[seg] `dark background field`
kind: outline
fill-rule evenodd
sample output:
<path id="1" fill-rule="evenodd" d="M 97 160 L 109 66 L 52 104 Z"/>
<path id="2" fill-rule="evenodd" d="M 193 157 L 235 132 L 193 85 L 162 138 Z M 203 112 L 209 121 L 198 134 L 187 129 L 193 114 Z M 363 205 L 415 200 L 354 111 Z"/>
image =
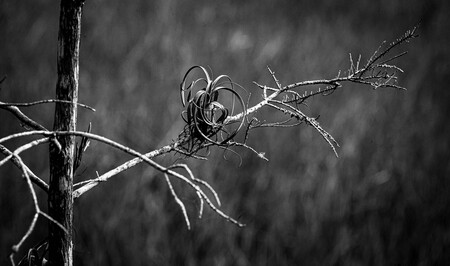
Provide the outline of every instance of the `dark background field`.
<path id="1" fill-rule="evenodd" d="M 80 101 L 98 109 L 95 113 L 80 109 L 78 128 L 84 130 L 91 121 L 94 131 L 144 152 L 169 143 L 182 128 L 178 87 L 185 71 L 194 64 L 209 66 L 215 75 L 227 74 L 257 97 L 259 93 L 251 81 L 270 84 L 266 66 L 270 65 L 283 84 L 312 79 L 332 77 L 349 66 L 348 53 L 360 54 L 365 61 L 383 40 L 393 40 L 421 21 L 418 38 L 408 45 L 409 54 L 397 63 L 405 70 L 399 82 L 409 91 L 377 90 L 350 85 L 328 97 L 315 97 L 304 111 L 311 115 L 320 115 L 320 122 L 341 144 L 338 159 L 316 131 L 306 126 L 289 129 L 263 129 L 251 136 L 250 143 L 270 159 L 267 163 L 245 150 L 239 151 L 244 161 L 240 167 L 238 157 L 228 154 L 225 161 L 222 152 L 213 152 L 209 161 L 188 161 L 195 174 L 211 183 L 221 196 L 224 211 L 248 225 L 242 229 L 226 222 L 208 209 L 201 220 L 196 219 L 197 202 L 191 193 L 182 193 L 193 222 L 193 230 L 187 231 L 182 215 L 161 175 L 144 166 L 135 167 L 94 189 L 75 202 L 75 265 L 447 265 L 450 261 L 450 120 L 450 67 L 450 5 L 448 1 L 328 1 L 205 1 L 113 1 L 87 0 L 83 15 L 80 72 Z M 0 2 L 0 76 L 8 79 L 1 85 L 0 101 L 23 102 L 54 97 L 56 78 L 56 46 L 59 4 L 54 1 L 4 1 Z M 11 246 L 24 234 L 32 218 L 32 202 L 19 172 L 13 165 L 5 165 L 0 171 L 0 265 L 6 265 Z M 95 177 L 95 171 L 102 173 L 130 158 L 94 142 L 76 176 L 76 181 Z M 47 147 L 40 147 L 25 155 L 24 160 L 41 178 L 48 179 Z M 53 105 L 28 108 L 25 112 L 47 127 L 52 128 Z M 22 129 L 9 113 L 0 110 L 0 137 Z M 26 244 L 30 247 L 46 236 L 48 222 L 40 217 L 37 230 Z M 175 161 L 176 156 L 168 155 L 156 161 L 167 165 Z M 39 191 L 42 209 L 46 209 L 46 196 Z M 8 142 L 9 148 L 19 143 Z"/>

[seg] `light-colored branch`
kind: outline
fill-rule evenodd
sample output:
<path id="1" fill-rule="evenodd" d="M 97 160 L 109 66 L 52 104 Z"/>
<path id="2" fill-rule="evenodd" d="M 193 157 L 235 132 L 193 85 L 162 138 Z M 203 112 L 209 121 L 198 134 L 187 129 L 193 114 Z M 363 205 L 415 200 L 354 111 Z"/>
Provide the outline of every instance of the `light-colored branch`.
<path id="1" fill-rule="evenodd" d="M 70 101 L 53 99 L 47 99 L 45 100 L 41 100 L 32 102 L 22 103 L 8 103 L 0 102 L 0 108 L 3 106 L 12 106 L 19 107 L 17 106 L 24 107 L 29 107 L 41 104 L 50 103 L 60 103 L 75 104 L 83 108 L 85 108 L 94 112 L 96 111 L 95 109 L 87 105 L 80 103 L 75 103 Z"/>
<path id="2" fill-rule="evenodd" d="M 48 193 L 48 184 L 40 178 L 25 165 L 23 165 L 23 166 L 27 172 L 32 182 L 34 183 L 43 190 L 47 193 Z M 2 145 L 0 145 L 0 152 L 4 154 L 6 156 L 13 154 L 11 151 L 4 146 Z M 11 159 L 12 162 L 20 169 L 21 169 L 21 165 L 18 159 L 14 156 Z"/>
<path id="3" fill-rule="evenodd" d="M 301 87 L 319 85 L 332 86 L 325 91 L 329 92 L 341 87 L 341 83 L 345 82 L 366 84 L 376 89 L 382 87 L 388 87 L 405 90 L 405 88 L 389 82 L 396 79 L 395 73 L 390 74 L 386 73 L 386 69 L 390 69 L 396 71 L 403 72 L 402 69 L 394 65 L 385 64 L 405 55 L 408 52 L 403 52 L 391 57 L 384 59 L 391 50 L 412 39 L 418 36 L 415 34 L 416 26 L 413 29 L 408 31 L 400 38 L 393 42 L 386 48 L 382 50 L 384 43 L 377 49 L 364 66 L 360 67 L 361 56 L 355 65 L 350 54 L 350 67 L 346 76 L 340 76 L 340 71 L 337 77 L 330 79 L 323 79 L 293 83 L 289 85 L 282 87 L 274 72 L 269 67 L 268 69 L 276 84 L 277 88 L 272 87 L 255 83 L 259 87 L 266 93 L 267 90 L 274 92 L 265 98 L 257 104 L 247 109 L 246 115 L 253 114 L 263 107 L 267 105 L 274 99 L 283 93 L 296 88 Z M 225 123 L 229 123 L 241 120 L 246 113 L 242 112 L 226 118 Z M 320 90 L 316 92 L 312 92 L 308 95 L 304 95 L 300 98 L 305 99 L 325 92 Z M 379 72 L 375 74 L 369 72 Z"/>
<path id="4" fill-rule="evenodd" d="M 0 167 L 5 163 L 10 160 L 14 157 L 18 158 L 17 157 L 20 153 L 29 149 L 35 146 L 45 143 L 49 142 L 51 140 L 48 138 L 44 138 L 36 140 L 35 140 L 17 148 L 14 152 L 7 156 L 2 160 L 0 162 Z"/>
<path id="5" fill-rule="evenodd" d="M 395 73 L 389 74 L 380 70 L 385 68 L 396 70 L 402 70 L 397 67 L 385 64 L 406 54 L 402 53 L 380 62 L 392 48 L 399 45 L 405 41 L 415 37 L 413 30 L 396 42 L 395 42 L 384 51 L 380 52 L 381 46 L 361 69 L 360 66 L 361 56 L 359 56 L 356 65 L 350 55 L 350 66 L 346 76 L 341 76 L 340 71 L 336 78 L 328 79 L 322 79 L 293 83 L 283 87 L 273 71 L 269 68 L 268 69 L 276 84 L 276 88 L 265 85 L 261 85 L 255 82 L 256 85 L 263 90 L 263 99 L 258 103 L 237 114 L 228 116 L 222 124 L 229 124 L 241 121 L 246 116 L 252 115 L 265 106 L 272 107 L 285 114 L 292 117 L 296 117 L 297 121 L 291 124 L 285 126 L 284 121 L 250 127 L 253 129 L 258 127 L 273 126 L 288 127 L 301 124 L 303 122 L 313 126 L 330 146 L 337 156 L 336 146 L 339 146 L 332 136 L 320 126 L 316 119 L 308 116 L 298 108 L 297 104 L 301 104 L 308 99 L 317 95 L 329 95 L 337 89 L 340 88 L 342 83 L 358 83 L 368 85 L 375 89 L 382 87 L 389 87 L 399 89 L 405 89 L 390 82 L 396 78 Z M 100 183 L 142 162 L 142 158 L 134 158 L 96 178 L 74 191 L 74 197 L 77 198 Z M 214 145 L 208 142 L 204 143 L 193 151 L 186 151 L 181 148 L 182 140 L 179 140 L 171 144 L 145 154 L 144 157 L 151 158 L 173 151 L 181 152 L 182 154 L 193 157 L 196 156 L 196 151 Z M 295 89 L 308 86 L 325 86 L 325 88 L 314 91 L 299 93 Z M 225 144 L 237 146 L 232 140 Z M 289 99 L 276 100 L 283 95 Z M 371 73 L 376 69 L 381 69 L 376 73 Z M 244 144 L 240 146 L 245 147 L 249 145 Z M 272 92 L 268 95 L 267 96 L 267 92 Z"/>
<path id="6" fill-rule="evenodd" d="M 99 183 L 107 181 L 108 179 L 141 163 L 145 161 L 141 158 L 137 157 L 130 160 L 112 169 L 87 183 L 73 192 L 74 199 L 79 197 L 99 184 Z M 159 149 L 143 154 L 143 156 L 150 159 L 169 152 L 173 151 L 179 145 L 175 142 L 174 144 L 165 146 Z M 74 186 L 78 186 L 78 184 L 74 184 Z"/>
<path id="7" fill-rule="evenodd" d="M 241 121 L 246 116 L 252 115 L 265 106 L 273 108 L 291 117 L 295 117 L 297 121 L 288 125 L 284 124 L 292 118 L 279 122 L 274 122 L 266 125 L 264 124 L 248 127 L 252 129 L 258 127 L 271 126 L 290 127 L 305 122 L 315 128 L 324 139 L 330 146 L 335 154 L 337 155 L 336 147 L 339 146 L 333 137 L 325 130 L 320 126 L 316 119 L 308 116 L 298 108 L 298 104 L 303 104 L 306 100 L 317 95 L 329 95 L 342 86 L 342 83 L 357 83 L 371 86 L 372 88 L 389 87 L 399 89 L 405 89 L 397 85 L 390 82 L 396 78 L 395 73 L 390 74 L 381 70 L 386 68 L 389 69 L 398 70 L 400 68 L 385 64 L 406 54 L 402 53 L 380 62 L 392 48 L 399 45 L 406 39 L 414 38 L 414 30 L 405 35 L 405 37 L 399 41 L 393 43 L 386 51 L 375 53 L 371 58 L 364 66 L 360 67 L 361 56 L 359 56 L 356 65 L 350 55 L 350 67 L 345 76 L 341 76 L 341 71 L 335 78 L 329 79 L 322 79 L 293 83 L 283 87 L 272 70 L 268 68 L 270 74 L 274 80 L 276 88 L 265 85 L 261 85 L 255 82 L 256 85 L 263 90 L 263 99 L 258 103 L 237 114 L 228 116 L 222 124 L 229 124 Z M 144 161 L 139 158 L 134 158 L 96 178 L 76 190 L 74 193 L 75 198 L 80 196 L 100 183 Z M 195 151 L 214 145 L 208 142 L 202 144 L 194 150 L 186 151 L 181 148 L 182 140 L 179 140 L 171 144 L 145 154 L 146 158 L 152 158 L 165 153 L 176 151 L 191 157 L 197 156 Z M 300 93 L 294 90 L 306 86 L 325 86 L 325 88 L 314 91 Z M 231 140 L 225 144 L 237 146 L 234 141 Z M 285 98 L 281 100 L 276 100 L 284 95 Z M 240 146 L 249 147 L 245 143 Z M 376 68 L 381 71 L 375 73 Z M 381 45 L 377 51 L 381 50 Z M 272 92 L 268 95 L 267 96 L 267 92 Z M 262 153 L 257 152 L 258 156 Z"/>
<path id="8" fill-rule="evenodd" d="M 21 123 L 26 129 L 31 130 L 47 130 L 45 127 L 33 120 L 27 116 L 17 107 L 13 105 L 8 105 L 2 102 L 0 102 L 0 108 L 8 111 L 14 115 Z"/>
<path id="9" fill-rule="evenodd" d="M 195 176 L 189 167 L 185 164 L 175 164 L 167 168 L 172 169 L 180 168 L 185 170 L 188 174 L 191 179 L 196 182 L 206 187 L 213 195 L 219 207 L 221 204 L 221 203 L 217 193 L 210 184 L 203 180 L 195 177 Z M 201 218 L 201 211 L 199 215 Z"/>
<path id="10" fill-rule="evenodd" d="M 84 137 L 101 142 L 131 155 L 139 158 L 155 169 L 164 174 L 167 174 L 175 177 L 188 184 L 207 204 L 213 211 L 226 220 L 240 227 L 245 225 L 227 215 L 215 206 L 203 190 L 193 182 L 199 182 L 194 179 L 189 178 L 167 167 L 162 166 L 143 154 L 140 153 L 135 150 L 102 136 L 91 133 L 76 131 L 56 131 L 52 132 L 44 131 L 28 131 L 26 132 L 18 133 L 10 135 L 1 139 L 0 138 L 0 143 L 4 142 L 4 141 L 26 136 L 41 135 L 49 137 L 58 136 L 79 136 Z M 173 148 L 166 147 L 165 149 L 161 149 L 147 154 L 155 156 L 165 151 L 173 149 Z M 84 186 L 89 186 L 89 182 L 88 184 Z M 206 185 L 203 182 L 202 185 Z"/>
<path id="11" fill-rule="evenodd" d="M 30 130 L 44 130 L 48 131 L 45 127 L 30 118 L 23 113 L 18 107 L 10 105 L 5 105 L 5 103 L 1 102 L 0 103 L 0 108 L 8 111 L 14 115 L 21 123 L 21 124 L 25 129 Z M 58 150 L 61 150 L 61 145 L 57 139 L 52 137 L 52 141 L 56 146 Z"/>
<path id="12" fill-rule="evenodd" d="M 164 175 L 170 191 L 176 202 L 180 207 L 182 211 L 183 215 L 185 219 L 186 224 L 188 228 L 189 231 L 191 227 L 189 219 L 185 206 L 183 202 L 177 195 L 173 187 L 169 178 L 169 175 L 165 173 Z"/>
<path id="13" fill-rule="evenodd" d="M 22 237 L 17 244 L 12 246 L 12 251 L 10 255 L 10 260 L 13 265 L 15 265 L 14 260 L 14 254 L 18 252 L 26 239 L 28 239 L 33 232 L 39 215 L 41 215 L 59 227 L 64 231 L 67 232 L 67 229 L 62 225 L 40 209 L 37 198 L 36 193 L 34 189 L 29 175 L 28 174 L 27 168 L 20 157 L 15 154 L 14 156 L 18 162 L 25 178 L 32 198 L 33 204 L 35 211 L 35 213 L 26 233 Z"/>

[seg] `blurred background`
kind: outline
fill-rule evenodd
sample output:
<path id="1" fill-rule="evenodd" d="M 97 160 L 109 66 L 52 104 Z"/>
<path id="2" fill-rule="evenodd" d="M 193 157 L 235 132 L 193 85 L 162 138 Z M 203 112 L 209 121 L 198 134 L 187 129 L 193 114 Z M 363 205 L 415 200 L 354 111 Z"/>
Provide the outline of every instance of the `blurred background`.
<path id="1" fill-rule="evenodd" d="M 448 118 L 450 102 L 450 39 L 450 3 L 444 0 L 412 1 L 343 1 L 318 0 L 314 1 L 231 1 L 178 1 L 168 0 L 148 1 L 88 0 L 84 6 L 80 64 L 80 101 L 97 109 L 96 113 L 79 108 L 78 129 L 85 130 L 92 121 L 93 131 L 144 152 L 172 142 L 182 129 L 179 83 L 189 67 L 198 64 L 210 67 L 214 75 L 226 74 L 249 91 L 256 100 L 260 93 L 251 82 L 273 85 L 265 66 L 270 65 L 283 84 L 306 80 L 335 77 L 338 71 L 349 68 L 348 53 L 361 54 L 364 63 L 383 40 L 392 41 L 420 22 L 419 37 L 405 47 L 410 53 L 397 62 L 405 71 L 399 82 L 408 91 L 376 90 L 350 84 L 328 97 L 316 97 L 310 101 L 305 113 L 320 117 L 321 124 L 341 145 L 338 159 L 314 128 L 304 126 L 287 129 L 263 129 L 252 133 L 249 144 L 266 153 L 269 163 L 245 150 L 238 150 L 243 160 L 230 153 L 213 150 L 208 161 L 187 160 L 194 173 L 214 186 L 222 199 L 224 211 L 248 226 L 237 228 L 207 209 L 202 219 L 197 219 L 198 201 L 188 188 L 177 183 L 176 188 L 187 205 L 193 228 L 188 231 L 178 206 L 173 199 L 162 175 L 142 164 L 98 186 L 75 202 L 74 265 L 447 265 L 450 261 L 450 124 Z M 54 98 L 56 79 L 56 49 L 59 9 L 58 1 L 4 1 L 0 2 L 0 77 L 8 76 L 0 91 L 0 101 L 21 102 Z M 8 164 L 0 169 L 0 265 L 6 265 L 11 246 L 19 241 L 32 220 L 33 206 L 27 188 L 15 166 Z M 95 171 L 102 173 L 131 158 L 97 143 L 92 143 L 75 177 L 77 181 L 95 177 Z M 48 179 L 48 147 L 39 147 L 22 157 L 30 167 L 41 178 Z M 52 128 L 54 105 L 48 104 L 22 110 L 48 128 Z M 0 110 L 0 137 L 23 130 L 11 114 Z M 47 235 L 47 220 L 39 218 L 37 228 L 17 257 Z M 171 154 L 155 160 L 165 165 L 185 159 Z M 41 207 L 46 210 L 46 195 L 37 189 Z M 6 143 L 11 148 L 25 141 Z"/>

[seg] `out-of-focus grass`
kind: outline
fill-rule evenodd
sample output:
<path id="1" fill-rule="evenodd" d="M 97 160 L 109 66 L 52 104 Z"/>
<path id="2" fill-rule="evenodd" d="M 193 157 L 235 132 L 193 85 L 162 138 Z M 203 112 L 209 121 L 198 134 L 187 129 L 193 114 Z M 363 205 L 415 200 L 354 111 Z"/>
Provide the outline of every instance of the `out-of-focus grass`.
<path id="1" fill-rule="evenodd" d="M 348 53 L 361 53 L 364 61 L 383 40 L 392 40 L 421 20 L 420 37 L 408 47 L 410 54 L 398 63 L 406 71 L 399 81 L 408 91 L 372 90 L 352 85 L 326 98 L 313 98 L 307 113 L 321 115 L 320 122 L 341 144 L 339 160 L 314 130 L 306 127 L 284 130 L 266 129 L 254 134 L 251 143 L 269 156 L 269 164 L 242 150 L 243 165 L 239 167 L 239 158 L 216 151 L 208 162 L 189 161 L 195 173 L 213 184 L 221 196 L 225 211 L 248 225 L 241 230 L 207 211 L 203 220 L 195 220 L 196 200 L 188 193 L 182 193 L 195 226 L 187 232 L 183 218 L 160 175 L 144 166 L 131 170 L 90 192 L 75 203 L 75 265 L 390 265 L 426 265 L 448 263 L 449 233 L 449 126 L 447 120 L 449 98 L 448 3 L 444 1 L 314 1 L 314 4 L 286 0 L 282 1 L 137 1 L 86 1 L 83 19 L 80 76 L 80 101 L 97 108 L 96 114 L 80 109 L 79 128 L 84 129 L 91 120 L 94 131 L 143 151 L 165 144 L 176 136 L 181 129 L 178 86 L 184 72 L 193 64 L 209 65 L 215 74 L 227 74 L 257 97 L 258 92 L 250 82 L 272 82 L 265 67 L 270 64 L 283 84 L 302 80 L 335 76 L 338 70 L 348 68 Z M 54 91 L 58 6 L 52 1 L 2 1 L 0 5 L 0 27 L 4 37 L 0 43 L 0 75 L 9 75 L 0 92 L 2 101 L 24 101 L 52 97 Z M 11 246 L 25 230 L 31 218 L 31 203 L 16 169 L 9 166 L 0 169 L 0 250 L 3 264 Z M 94 143 L 76 179 L 91 177 L 129 158 Z M 24 158 L 41 177 L 46 178 L 48 162 L 44 148 L 36 151 L 43 156 L 29 155 Z M 48 127 L 52 126 L 53 106 L 41 106 L 26 111 Z M 0 111 L 1 136 L 19 129 L 9 114 Z M 29 245 L 46 235 L 45 221 L 41 223 Z M 167 156 L 158 160 L 169 163 L 177 157 Z"/>

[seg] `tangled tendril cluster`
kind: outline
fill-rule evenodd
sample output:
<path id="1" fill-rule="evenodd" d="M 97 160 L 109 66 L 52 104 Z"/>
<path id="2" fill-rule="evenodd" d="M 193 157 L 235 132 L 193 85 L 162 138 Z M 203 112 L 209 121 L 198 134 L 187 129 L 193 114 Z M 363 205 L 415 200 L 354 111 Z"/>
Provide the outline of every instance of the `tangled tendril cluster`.
<path id="1" fill-rule="evenodd" d="M 221 75 L 213 80 L 205 68 L 201 66 L 192 66 L 186 73 L 180 86 L 181 100 L 183 105 L 186 109 L 182 113 L 182 117 L 186 124 L 181 136 L 184 140 L 186 144 L 184 148 L 191 151 L 204 147 L 205 144 L 223 145 L 227 145 L 227 142 L 234 138 L 243 125 L 245 116 L 240 121 L 227 122 L 227 117 L 232 116 L 238 112 L 242 112 L 245 114 L 246 107 L 242 98 L 235 89 L 236 86 L 228 75 Z M 200 72 L 200 76 L 198 77 L 195 72 Z"/>

